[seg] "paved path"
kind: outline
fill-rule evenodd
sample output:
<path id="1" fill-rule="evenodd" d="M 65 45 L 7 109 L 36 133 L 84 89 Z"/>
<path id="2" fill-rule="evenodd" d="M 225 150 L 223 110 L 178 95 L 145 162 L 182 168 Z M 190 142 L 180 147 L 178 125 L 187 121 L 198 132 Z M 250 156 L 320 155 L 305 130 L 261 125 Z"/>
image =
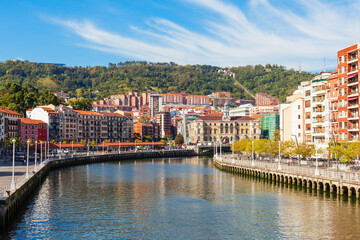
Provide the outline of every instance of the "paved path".
<path id="1" fill-rule="evenodd" d="M 2 189 L 10 184 L 12 180 L 12 167 L 11 165 L 9 166 L 0 166 L 0 189 Z M 25 178 L 26 169 L 26 165 L 18 165 L 16 166 L 15 167 L 15 180 L 16 184 L 19 180 L 21 180 Z M 29 173 L 31 173 L 34 169 L 34 164 L 32 163 L 30 164 L 29 165 Z"/>

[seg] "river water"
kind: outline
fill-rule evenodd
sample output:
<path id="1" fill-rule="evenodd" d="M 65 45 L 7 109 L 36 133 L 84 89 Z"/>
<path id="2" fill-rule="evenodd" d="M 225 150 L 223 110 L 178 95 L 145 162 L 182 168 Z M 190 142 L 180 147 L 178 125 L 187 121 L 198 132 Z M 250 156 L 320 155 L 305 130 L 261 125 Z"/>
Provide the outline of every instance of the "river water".
<path id="1" fill-rule="evenodd" d="M 9 233 L 10 239 L 360 239 L 360 204 L 354 200 L 342 199 L 332 195 L 313 192 L 222 172 L 214 168 L 210 159 L 206 158 L 194 157 L 190 158 L 142 160 L 121 163 L 117 162 L 76 166 L 53 171 L 49 175 L 38 192 L 28 206 L 24 214 Z"/>

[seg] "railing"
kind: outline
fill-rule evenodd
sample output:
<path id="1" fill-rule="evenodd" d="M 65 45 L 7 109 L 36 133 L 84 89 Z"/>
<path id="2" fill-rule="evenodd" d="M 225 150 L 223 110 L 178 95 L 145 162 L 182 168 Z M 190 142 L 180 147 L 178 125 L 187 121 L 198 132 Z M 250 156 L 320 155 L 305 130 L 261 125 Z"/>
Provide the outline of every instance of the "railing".
<path id="1" fill-rule="evenodd" d="M 316 167 L 310 166 L 294 166 L 289 162 L 285 162 L 289 159 L 281 159 L 280 165 L 282 170 L 279 170 L 279 165 L 278 160 L 271 162 L 263 160 L 263 161 L 247 159 L 239 159 L 237 155 L 234 155 L 234 160 L 231 154 L 225 154 L 227 155 L 222 155 L 220 160 L 220 155 L 215 156 L 216 159 L 221 162 L 227 164 L 231 164 L 237 166 L 242 166 L 253 167 L 262 169 L 267 170 L 278 171 L 305 176 L 309 176 L 313 177 L 315 174 Z M 352 181 L 356 181 L 360 184 L 360 178 L 358 173 L 356 172 L 342 171 L 338 171 L 332 168 L 328 168 L 318 167 L 319 175 L 320 177 L 324 177 L 336 179 L 340 179 Z"/>
<path id="2" fill-rule="evenodd" d="M 92 152 L 88 151 L 90 152 L 82 152 L 72 155 L 71 153 L 69 154 L 62 154 L 50 155 L 48 159 L 44 159 L 40 164 L 40 159 L 37 160 L 37 164 L 36 171 L 35 170 L 35 166 L 33 165 L 29 166 L 29 178 L 30 178 L 38 172 L 48 163 L 52 161 L 54 161 L 72 158 L 88 156 L 96 156 L 103 155 L 106 153 L 102 152 L 98 152 L 94 151 Z M 8 197 L 11 192 L 10 190 L 11 180 L 10 180 L 8 184 L 2 185 L 0 187 L 0 198 L 1 196 L 5 197 Z M 154 149 L 148 150 L 142 150 L 134 149 L 136 150 L 123 151 L 122 149 L 119 153 L 119 151 L 115 151 L 107 153 L 105 154 L 108 155 L 116 155 L 122 153 L 143 152 L 150 152 L 159 151 Z M 28 179 L 25 172 L 22 176 L 16 177 L 15 181 L 16 183 L 17 188 L 25 183 Z M 175 151 L 184 150 L 182 149 L 170 149 Z M 15 171 L 16 173 L 16 169 L 15 167 Z"/>

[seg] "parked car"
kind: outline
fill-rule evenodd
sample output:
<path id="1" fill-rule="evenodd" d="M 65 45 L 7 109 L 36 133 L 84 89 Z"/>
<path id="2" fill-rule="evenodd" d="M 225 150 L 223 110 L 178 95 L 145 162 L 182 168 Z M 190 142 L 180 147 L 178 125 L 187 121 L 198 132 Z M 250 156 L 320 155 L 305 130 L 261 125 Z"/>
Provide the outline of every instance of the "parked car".
<path id="1" fill-rule="evenodd" d="M 25 159 L 25 153 L 23 152 L 17 152 L 15 155 L 15 160 L 18 161 L 24 161 Z"/>

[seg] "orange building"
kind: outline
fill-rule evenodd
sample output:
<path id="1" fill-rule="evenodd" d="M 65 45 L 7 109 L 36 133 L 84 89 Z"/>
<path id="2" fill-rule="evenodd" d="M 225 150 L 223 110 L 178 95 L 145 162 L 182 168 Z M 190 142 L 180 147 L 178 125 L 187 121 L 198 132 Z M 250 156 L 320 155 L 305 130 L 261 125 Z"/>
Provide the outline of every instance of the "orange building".
<path id="1" fill-rule="evenodd" d="M 359 138 L 359 70 L 359 57 L 360 43 L 358 43 L 343 49 L 339 50 L 337 54 L 338 64 L 338 110 L 339 132 L 339 140 L 357 141 Z"/>

